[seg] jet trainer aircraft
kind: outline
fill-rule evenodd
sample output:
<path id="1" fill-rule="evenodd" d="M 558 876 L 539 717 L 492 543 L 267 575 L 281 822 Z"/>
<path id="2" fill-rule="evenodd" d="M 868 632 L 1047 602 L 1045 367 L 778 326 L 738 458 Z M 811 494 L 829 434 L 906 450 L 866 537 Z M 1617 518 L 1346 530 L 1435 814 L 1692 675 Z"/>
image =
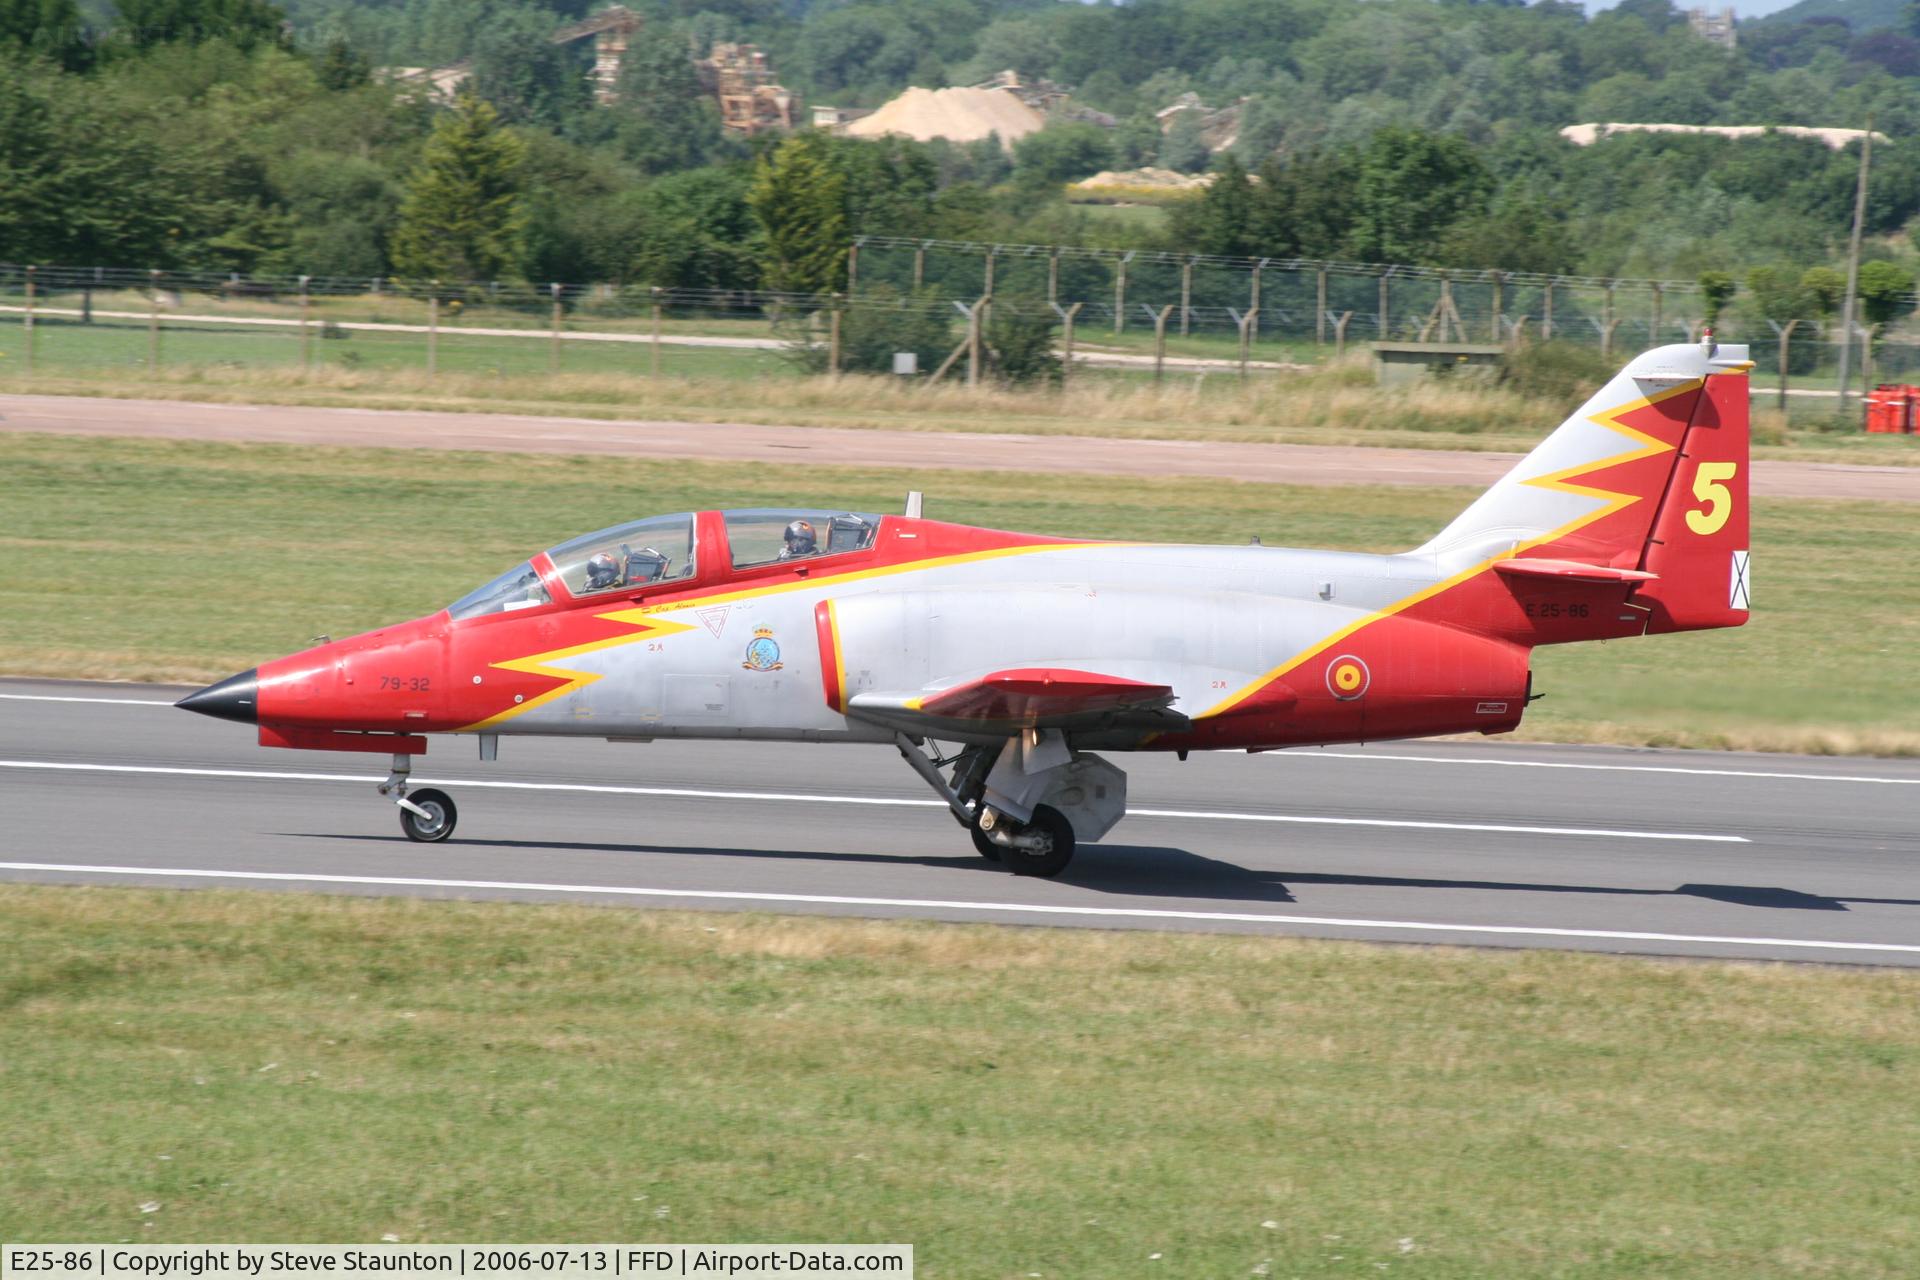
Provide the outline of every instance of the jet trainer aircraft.
<path id="1" fill-rule="evenodd" d="M 649 517 L 574 539 L 537 555 L 433 615 L 275 660 L 187 696 L 179 707 L 256 725 L 262 746 L 391 753 L 393 772 L 378 790 L 396 801 L 409 839 L 438 842 L 453 833 L 457 809 L 442 790 L 409 788 L 410 765 L 434 733 L 476 734 L 485 761 L 506 735 L 740 739 L 891 744 L 944 801 L 982 854 L 1020 875 L 1058 875 L 1080 842 L 1101 839 L 1125 813 L 1125 774 L 1092 751 L 1248 750 L 1515 729 L 1531 697 L 1530 652 L 1537 645 L 1735 626 L 1748 619 L 1748 351 L 1708 342 L 1644 352 L 1448 526 L 1416 551 L 1390 555 L 1236 546 L 1122 544 L 1008 533 L 903 516 L 800 510 L 729 510 Z"/>

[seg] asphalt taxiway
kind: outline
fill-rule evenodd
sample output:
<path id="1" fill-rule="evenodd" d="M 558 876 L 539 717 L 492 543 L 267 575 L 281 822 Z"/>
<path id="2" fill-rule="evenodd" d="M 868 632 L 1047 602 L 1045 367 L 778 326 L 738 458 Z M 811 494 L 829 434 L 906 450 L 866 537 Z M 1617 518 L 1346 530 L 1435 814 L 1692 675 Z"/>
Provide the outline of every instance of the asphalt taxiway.
<path id="1" fill-rule="evenodd" d="M 447 844 L 415 845 L 401 837 L 392 803 L 374 795 L 385 757 L 258 749 L 250 729 L 173 710 L 183 688 L 0 680 L 0 879 L 605 903 L 631 907 L 760 910 L 1066 926 L 1196 930 L 1920 967 L 1920 762 L 1455 742 L 1226 755 L 1118 757 L 1130 776 L 1130 816 L 1056 881 L 1016 878 L 975 855 L 965 834 L 890 749 L 876 747 L 504 739 L 497 763 L 479 763 L 472 740 L 440 738 L 416 765 L 416 784 L 444 787 L 460 805 L 459 829 Z"/>

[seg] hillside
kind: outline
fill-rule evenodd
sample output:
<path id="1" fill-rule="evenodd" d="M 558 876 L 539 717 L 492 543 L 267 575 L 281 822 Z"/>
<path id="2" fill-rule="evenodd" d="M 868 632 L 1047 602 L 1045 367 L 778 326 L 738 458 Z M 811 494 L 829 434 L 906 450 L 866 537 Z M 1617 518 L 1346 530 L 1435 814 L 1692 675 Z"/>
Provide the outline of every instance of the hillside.
<path id="1" fill-rule="evenodd" d="M 1908 0 L 1798 0 L 1798 2 L 1764 17 L 1754 20 L 1756 24 L 1781 25 L 1803 22 L 1817 18 L 1840 18 L 1846 20 L 1853 32 L 1860 34 L 1882 29 L 1902 29 L 1906 26 L 1905 12 Z"/>

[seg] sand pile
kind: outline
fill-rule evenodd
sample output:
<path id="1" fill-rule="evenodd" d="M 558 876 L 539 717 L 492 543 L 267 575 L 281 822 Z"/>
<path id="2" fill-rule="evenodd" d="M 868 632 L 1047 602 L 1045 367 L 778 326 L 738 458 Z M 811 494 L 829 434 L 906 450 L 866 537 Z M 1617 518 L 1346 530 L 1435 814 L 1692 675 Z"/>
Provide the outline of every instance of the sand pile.
<path id="1" fill-rule="evenodd" d="M 1071 185 L 1075 189 L 1087 190 L 1116 187 L 1161 189 L 1171 191 L 1201 190 L 1212 184 L 1215 177 L 1211 174 L 1187 175 L 1170 169 L 1149 166 L 1129 171 L 1103 171 Z"/>
<path id="2" fill-rule="evenodd" d="M 1634 132 L 1704 134 L 1736 139 L 1762 136 L 1770 131 L 1782 136 L 1816 139 L 1831 149 L 1839 150 L 1864 137 L 1864 130 L 1845 128 L 1816 128 L 1786 125 L 1778 126 L 1703 126 L 1663 123 L 1625 123 L 1610 122 L 1571 125 L 1560 130 L 1561 136 L 1576 145 L 1587 146 L 1611 134 Z M 1875 142 L 1886 142 L 1887 135 L 1875 131 Z"/>
<path id="3" fill-rule="evenodd" d="M 846 125 L 845 132 L 855 137 L 904 136 L 923 142 L 941 138 L 956 142 L 972 142 L 996 134 L 1010 151 L 1013 141 L 1041 129 L 1045 122 L 1043 115 L 1003 89 L 951 88 L 936 90 L 912 87 L 867 116 Z"/>

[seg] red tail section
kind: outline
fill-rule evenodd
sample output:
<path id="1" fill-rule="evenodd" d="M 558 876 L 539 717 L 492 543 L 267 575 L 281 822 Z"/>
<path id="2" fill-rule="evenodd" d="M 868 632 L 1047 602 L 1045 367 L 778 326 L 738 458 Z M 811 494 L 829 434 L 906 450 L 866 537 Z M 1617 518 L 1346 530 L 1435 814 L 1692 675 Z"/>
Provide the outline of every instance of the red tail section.
<path id="1" fill-rule="evenodd" d="M 1739 626 L 1748 619 L 1749 506 L 1748 501 L 1749 442 L 1748 379 L 1744 370 L 1709 375 L 1681 448 L 1639 566 L 1656 577 L 1636 590 L 1633 601 L 1651 609 L 1647 632 L 1658 633 Z"/>

